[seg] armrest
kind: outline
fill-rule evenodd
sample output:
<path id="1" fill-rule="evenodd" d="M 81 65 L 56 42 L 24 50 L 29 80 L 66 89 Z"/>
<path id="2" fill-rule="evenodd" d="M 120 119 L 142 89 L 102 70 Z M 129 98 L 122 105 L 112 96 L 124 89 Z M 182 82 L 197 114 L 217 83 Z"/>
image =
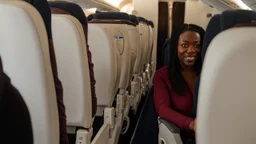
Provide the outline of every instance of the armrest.
<path id="1" fill-rule="evenodd" d="M 164 124 L 172 133 L 180 133 L 180 128 L 179 128 L 174 124 L 167 120 L 160 118 L 159 117 L 159 122 Z"/>

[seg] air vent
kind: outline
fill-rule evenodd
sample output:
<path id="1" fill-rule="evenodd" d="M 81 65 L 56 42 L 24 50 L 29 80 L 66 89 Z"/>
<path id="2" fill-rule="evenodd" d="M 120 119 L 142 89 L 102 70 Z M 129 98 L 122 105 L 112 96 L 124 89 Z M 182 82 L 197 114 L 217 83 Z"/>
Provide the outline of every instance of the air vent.
<path id="1" fill-rule="evenodd" d="M 225 4 L 234 9 L 240 9 L 240 7 L 232 0 L 220 0 L 221 2 Z"/>

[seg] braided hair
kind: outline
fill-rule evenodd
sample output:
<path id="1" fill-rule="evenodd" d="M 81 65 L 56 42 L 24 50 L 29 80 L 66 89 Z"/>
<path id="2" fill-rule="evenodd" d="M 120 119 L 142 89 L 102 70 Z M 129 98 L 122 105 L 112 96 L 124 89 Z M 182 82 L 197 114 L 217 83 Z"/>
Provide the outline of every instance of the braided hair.
<path id="1" fill-rule="evenodd" d="M 169 77 L 172 87 L 176 93 L 180 94 L 178 95 L 183 95 L 184 91 L 187 87 L 187 85 L 181 72 L 181 68 L 180 61 L 177 54 L 178 44 L 179 38 L 181 34 L 187 31 L 190 31 L 197 32 L 200 36 L 201 47 L 203 45 L 203 41 L 205 32 L 204 29 L 199 26 L 192 24 L 183 24 L 183 25 L 173 30 L 171 37 L 170 50 L 170 61 L 168 70 L 169 72 Z M 194 66 L 197 74 L 200 75 L 202 62 L 201 60 L 201 56 L 199 56 L 199 57 L 196 61 Z"/>

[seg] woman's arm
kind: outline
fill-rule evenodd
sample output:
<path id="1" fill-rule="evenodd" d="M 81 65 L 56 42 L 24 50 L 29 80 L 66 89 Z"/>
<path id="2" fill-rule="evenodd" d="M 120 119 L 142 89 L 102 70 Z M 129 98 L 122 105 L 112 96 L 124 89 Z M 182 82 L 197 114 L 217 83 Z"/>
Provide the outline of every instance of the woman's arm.
<path id="1" fill-rule="evenodd" d="M 193 130 L 193 119 L 189 117 L 185 116 L 174 110 L 171 107 L 169 92 L 168 88 L 163 77 L 163 74 L 159 71 L 160 72 L 156 72 L 154 78 L 154 102 L 156 110 L 157 113 L 159 117 L 166 119 L 175 124 L 182 130 L 190 131 Z"/>

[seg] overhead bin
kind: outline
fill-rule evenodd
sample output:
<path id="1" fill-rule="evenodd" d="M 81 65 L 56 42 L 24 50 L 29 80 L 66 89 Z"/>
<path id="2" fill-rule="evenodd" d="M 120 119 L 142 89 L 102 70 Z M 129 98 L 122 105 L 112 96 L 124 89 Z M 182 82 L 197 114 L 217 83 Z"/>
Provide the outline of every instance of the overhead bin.
<path id="1" fill-rule="evenodd" d="M 66 1 L 78 4 L 79 5 L 84 9 L 95 7 L 99 9 L 111 11 L 119 11 L 119 9 L 105 2 L 93 0 L 74 0 L 76 1 L 70 0 L 66 0 Z"/>
<path id="2" fill-rule="evenodd" d="M 235 9 L 236 6 L 233 4 L 231 3 L 235 3 L 230 0 L 217 0 L 219 1 L 215 0 L 201 0 L 202 2 L 203 3 L 211 7 L 213 7 L 219 10 L 220 11 Z"/>
<path id="3" fill-rule="evenodd" d="M 221 11 L 235 9 L 242 9 L 251 10 L 246 4 L 247 4 L 249 3 L 245 1 L 245 4 L 244 2 L 244 1 L 240 0 L 234 1 L 236 0 L 201 0 L 203 3 L 211 7 L 215 7 L 217 9 Z M 246 0 L 249 1 L 251 0 Z"/>

